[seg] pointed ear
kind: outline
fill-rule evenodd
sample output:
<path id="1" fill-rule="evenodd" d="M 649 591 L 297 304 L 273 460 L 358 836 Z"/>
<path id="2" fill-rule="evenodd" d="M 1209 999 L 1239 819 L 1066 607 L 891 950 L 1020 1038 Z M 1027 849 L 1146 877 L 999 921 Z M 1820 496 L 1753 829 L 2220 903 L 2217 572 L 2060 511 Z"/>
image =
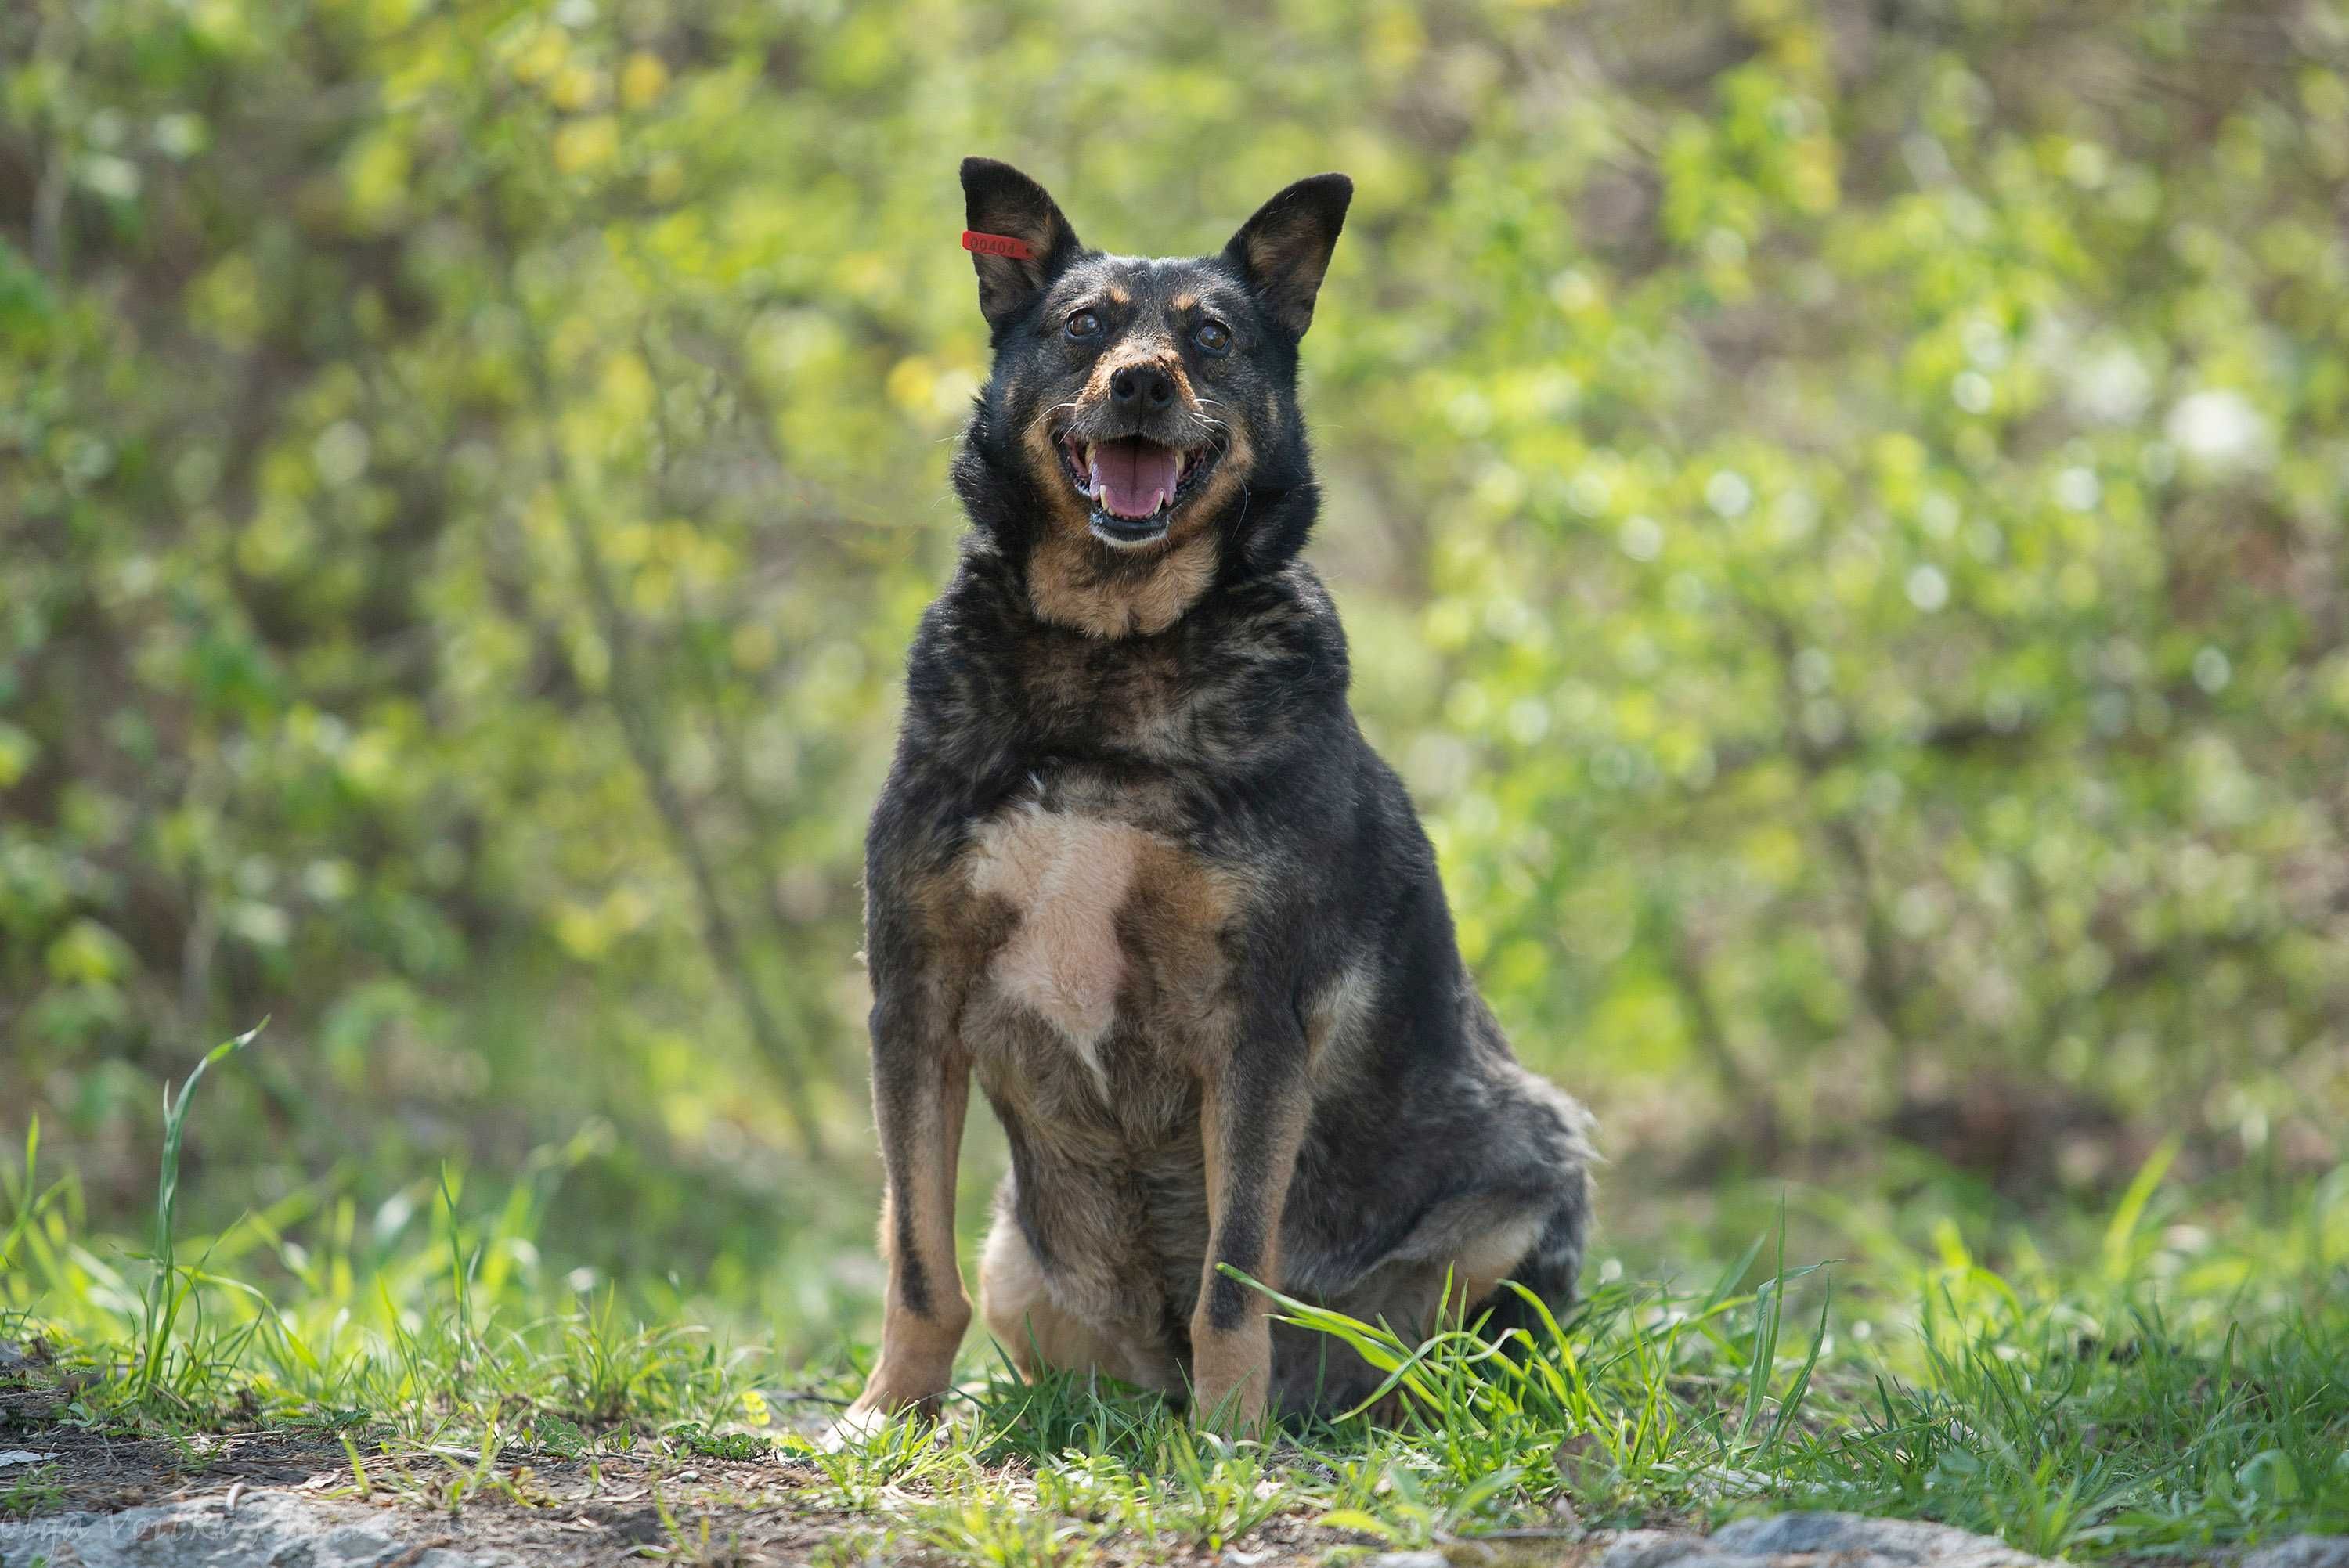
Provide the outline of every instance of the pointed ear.
<path id="1" fill-rule="evenodd" d="M 1082 252 L 1074 232 L 1046 190 L 1007 163 L 972 156 L 960 165 L 969 231 L 1020 241 L 1030 253 L 1025 258 L 973 251 L 981 309 L 991 328 L 999 328 L 1025 310 L 1042 288 Z"/>
<path id="2" fill-rule="evenodd" d="M 1301 338 L 1310 323 L 1315 302 L 1354 190 L 1349 177 L 1331 172 L 1299 181 L 1268 201 L 1235 234 L 1224 252 L 1285 329 Z"/>

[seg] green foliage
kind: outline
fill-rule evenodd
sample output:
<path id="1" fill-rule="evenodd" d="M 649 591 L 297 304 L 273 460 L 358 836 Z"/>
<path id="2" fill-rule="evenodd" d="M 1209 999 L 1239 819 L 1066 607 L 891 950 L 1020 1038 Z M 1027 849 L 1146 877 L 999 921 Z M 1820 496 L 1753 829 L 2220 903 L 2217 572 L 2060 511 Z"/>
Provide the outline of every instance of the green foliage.
<path id="1" fill-rule="evenodd" d="M 165 1089 L 163 1138 L 149 1282 L 140 1297 L 136 1338 L 138 1361 L 118 1387 L 121 1397 L 135 1401 L 152 1398 L 164 1387 L 175 1345 L 178 1322 L 200 1284 L 202 1265 L 183 1272 L 177 1263 L 175 1226 L 181 1153 L 191 1100 L 197 1084 L 213 1064 L 252 1043 L 263 1025 L 214 1047 L 197 1064 L 174 1096 Z M 28 1147 L 27 1171 L 29 1180 L 33 1150 Z M 29 1211 L 19 1217 L 20 1225 L 29 1218 Z"/>
<path id="2" fill-rule="evenodd" d="M 545 1187 L 535 1180 L 514 1187 L 492 1212 L 473 1221 L 460 1216 L 462 1180 L 441 1175 L 439 1211 L 413 1227 L 407 1213 L 378 1214 L 374 1247 L 360 1247 L 347 1201 L 315 1220 L 308 1245 L 283 1232 L 289 1214 L 247 1214 L 228 1231 L 192 1244 L 200 1263 L 183 1265 L 175 1216 L 181 1149 L 194 1085 L 206 1068 L 253 1041 L 258 1028 L 215 1047 L 170 1102 L 152 1246 L 142 1253 L 77 1235 L 64 1214 L 26 1199 L 31 1181 L 11 1179 L 26 1253 L 16 1277 L 36 1311 L 19 1305 L 0 1319 L 13 1336 L 34 1326 L 62 1336 L 85 1378 L 73 1408 L 84 1420 L 169 1430 L 203 1429 L 264 1419 L 334 1429 L 367 1428 L 437 1453 L 450 1435 L 492 1454 L 508 1440 L 573 1453 L 655 1432 L 696 1453 L 732 1454 L 743 1419 L 766 1420 L 767 1405 L 747 1385 L 746 1357 L 719 1353 L 706 1331 L 673 1320 L 651 1325 L 620 1313 L 613 1289 L 595 1299 L 576 1281 L 542 1282 L 534 1238 Z"/>
<path id="3" fill-rule="evenodd" d="M 364 1127 L 395 1170 L 466 1152 L 516 1102 L 544 1135 L 591 1113 L 712 1172 L 854 1119 L 858 830 L 889 742 L 899 651 L 957 531 L 941 466 L 984 357 L 951 170 L 971 148 L 1017 155 L 1058 186 L 1086 232 L 1126 247 L 1198 249 L 1282 179 L 1341 164 L 1363 191 L 1308 355 L 1330 503 L 1319 552 L 1356 624 L 1364 715 L 1430 811 L 1470 960 L 1540 1064 L 1619 1099 L 1689 1080 L 1804 1136 L 1991 1074 L 2259 1144 L 2343 1096 L 2344 578 L 2348 256 L 2332 207 L 2349 166 L 2349 77 L 2268 5 L 2030 4 L 1862 19 L 1804 2 L 1700 8 L 1281 6 L 1168 18 L 1129 3 L 978 15 L 902 5 L 359 4 L 36 0 L 0 19 L 0 1016 L 12 1086 L 71 1081 L 60 1134 L 93 1141 L 180 1040 L 271 1010 L 296 1041 L 257 1085 L 294 1135 L 255 1193 L 318 1168 Z"/>
<path id="4" fill-rule="evenodd" d="M 38 1464 L 13 1469 L 0 1485 L 0 1519 L 24 1518 L 54 1509 L 63 1501 L 64 1493 L 57 1484 L 57 1466 Z"/>

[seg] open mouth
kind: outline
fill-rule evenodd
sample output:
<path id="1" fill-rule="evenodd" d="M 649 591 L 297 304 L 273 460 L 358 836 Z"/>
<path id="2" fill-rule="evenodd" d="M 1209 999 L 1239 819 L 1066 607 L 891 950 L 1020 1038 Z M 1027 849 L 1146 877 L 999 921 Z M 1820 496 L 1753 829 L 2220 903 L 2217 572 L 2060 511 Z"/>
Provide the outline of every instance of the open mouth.
<path id="1" fill-rule="evenodd" d="M 1174 509 L 1192 492 L 1212 466 L 1213 448 L 1206 446 L 1181 449 L 1139 436 L 1090 442 L 1064 433 L 1058 441 L 1071 480 L 1092 506 L 1091 531 L 1105 542 L 1123 548 L 1152 542 L 1164 535 Z"/>

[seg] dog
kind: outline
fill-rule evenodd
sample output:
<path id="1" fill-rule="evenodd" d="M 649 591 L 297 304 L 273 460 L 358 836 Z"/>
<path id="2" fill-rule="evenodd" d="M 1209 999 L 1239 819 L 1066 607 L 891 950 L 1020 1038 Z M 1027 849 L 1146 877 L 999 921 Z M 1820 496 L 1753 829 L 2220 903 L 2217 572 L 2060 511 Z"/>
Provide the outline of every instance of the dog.
<path id="1" fill-rule="evenodd" d="M 973 158 L 961 166 L 971 249 L 994 360 L 951 470 L 969 526 L 957 571 L 913 640 L 901 738 L 869 829 L 866 879 L 873 1098 L 884 1170 L 885 1326 L 877 1361 L 840 1429 L 864 1432 L 901 1411 L 936 1412 L 971 1314 L 955 1254 L 955 1171 L 973 1076 L 1005 1128 L 1010 1158 L 978 1270 L 987 1326 L 1023 1377 L 1050 1367 L 1098 1372 L 1191 1400 L 1194 1418 L 1251 1430 L 1274 1412 L 1330 1415 L 1377 1393 L 1381 1375 L 1333 1339 L 1272 1322 L 1265 1285 L 1407 1332 L 1482 1317 L 1486 1334 L 1538 1321 L 1512 1280 L 1555 1312 L 1572 1304 L 1590 1219 L 1588 1115 L 1519 1064 L 1463 965 L 1432 849 L 1401 782 L 1362 738 L 1349 706 L 1347 643 L 1327 592 L 1299 555 L 1319 504 L 1296 392 L 1299 348 L 1353 192 L 1344 175 L 1310 177 L 1274 195 L 1215 256 L 1140 260 L 1088 249 L 1044 188 L 1006 163 Z"/>

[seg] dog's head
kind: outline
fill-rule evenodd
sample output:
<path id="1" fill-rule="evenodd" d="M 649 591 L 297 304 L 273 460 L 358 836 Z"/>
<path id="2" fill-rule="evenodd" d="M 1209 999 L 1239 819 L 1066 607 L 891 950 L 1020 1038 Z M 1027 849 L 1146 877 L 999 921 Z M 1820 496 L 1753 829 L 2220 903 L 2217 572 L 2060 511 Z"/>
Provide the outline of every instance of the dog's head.
<path id="1" fill-rule="evenodd" d="M 1087 249 L 1044 188 L 1007 164 L 972 158 L 961 166 L 982 312 L 989 325 L 996 359 L 956 478 L 975 521 L 1007 547 L 1049 556 L 1061 573 L 1091 583 L 1138 583 L 1184 560 L 1197 588 L 1234 561 L 1266 568 L 1286 560 L 1301 543 L 1315 504 L 1303 429 L 1296 401 L 1297 355 L 1351 195 L 1351 181 L 1336 173 L 1303 180 L 1271 198 L 1216 255 L 1179 259 L 1135 259 Z"/>

